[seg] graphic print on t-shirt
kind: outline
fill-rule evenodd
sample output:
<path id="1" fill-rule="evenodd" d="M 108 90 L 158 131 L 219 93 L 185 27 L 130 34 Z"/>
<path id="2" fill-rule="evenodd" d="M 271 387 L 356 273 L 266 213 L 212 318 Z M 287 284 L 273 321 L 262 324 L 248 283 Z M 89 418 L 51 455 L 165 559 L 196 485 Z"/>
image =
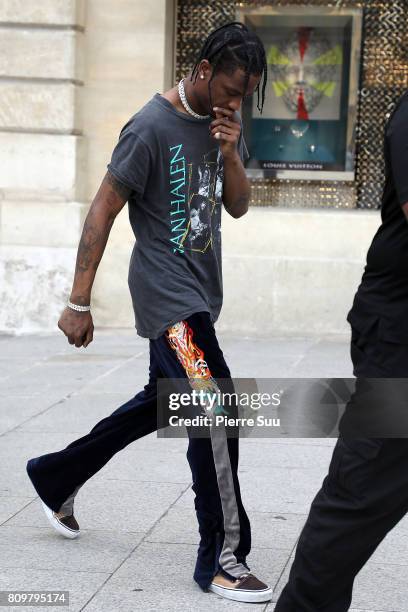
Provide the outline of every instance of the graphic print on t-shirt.
<path id="1" fill-rule="evenodd" d="M 205 253 L 208 249 L 212 249 L 215 242 L 220 240 L 221 225 L 220 214 L 220 206 L 222 197 L 223 171 L 222 157 L 218 148 L 213 149 L 203 156 L 202 161 L 196 164 L 186 162 L 182 143 L 169 148 L 170 154 L 170 227 L 173 250 L 181 252 L 190 251 Z"/>

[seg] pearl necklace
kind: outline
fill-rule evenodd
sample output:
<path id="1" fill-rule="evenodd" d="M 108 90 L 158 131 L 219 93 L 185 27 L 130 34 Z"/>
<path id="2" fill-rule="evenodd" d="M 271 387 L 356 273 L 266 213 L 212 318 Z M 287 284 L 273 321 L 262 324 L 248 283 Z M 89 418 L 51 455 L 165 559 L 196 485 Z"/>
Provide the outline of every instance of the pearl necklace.
<path id="1" fill-rule="evenodd" d="M 187 101 L 183 81 L 183 79 L 179 81 L 178 86 L 178 92 L 183 106 L 188 113 L 194 117 L 194 118 L 203 120 L 207 119 L 211 116 L 209 115 L 201 115 L 195 112 L 190 106 Z"/>

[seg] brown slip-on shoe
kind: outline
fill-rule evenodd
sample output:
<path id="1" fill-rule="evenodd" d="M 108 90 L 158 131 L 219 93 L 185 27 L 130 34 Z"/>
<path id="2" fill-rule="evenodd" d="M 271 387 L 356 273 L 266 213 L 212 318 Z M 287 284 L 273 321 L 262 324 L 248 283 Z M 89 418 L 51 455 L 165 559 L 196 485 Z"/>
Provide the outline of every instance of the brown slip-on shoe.
<path id="1" fill-rule="evenodd" d="M 58 517 L 56 512 L 55 512 L 50 508 L 41 500 L 42 505 L 45 513 L 50 523 L 57 532 L 68 538 L 73 539 L 79 536 L 80 532 L 79 526 L 73 514 L 69 516 Z"/>
<path id="2" fill-rule="evenodd" d="M 73 514 L 69 516 L 67 516 L 59 517 L 54 515 L 59 521 L 72 530 L 77 531 L 79 531 L 79 525 Z"/>
<path id="3" fill-rule="evenodd" d="M 257 603 L 271 601 L 273 592 L 271 588 L 257 578 L 253 574 L 248 573 L 233 581 L 229 580 L 223 576 L 219 574 L 214 578 L 209 588 L 210 591 L 215 593 L 222 597 L 236 601 L 251 603 Z"/>

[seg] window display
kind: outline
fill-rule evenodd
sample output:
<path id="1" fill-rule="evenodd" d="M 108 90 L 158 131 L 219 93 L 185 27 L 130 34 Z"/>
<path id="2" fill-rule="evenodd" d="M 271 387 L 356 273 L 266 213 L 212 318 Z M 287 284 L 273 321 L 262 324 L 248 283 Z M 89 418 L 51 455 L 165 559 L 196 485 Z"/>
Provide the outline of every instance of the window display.
<path id="1" fill-rule="evenodd" d="M 250 155 L 247 165 L 248 174 L 253 177 L 272 176 L 283 178 L 354 180 L 354 165 L 356 112 L 359 76 L 362 16 L 359 10 L 310 7 L 270 7 L 240 10 L 237 18 L 256 31 L 264 43 L 267 57 L 268 69 L 267 93 L 262 114 L 257 110 L 256 97 L 244 102 L 243 109 L 244 132 Z"/>

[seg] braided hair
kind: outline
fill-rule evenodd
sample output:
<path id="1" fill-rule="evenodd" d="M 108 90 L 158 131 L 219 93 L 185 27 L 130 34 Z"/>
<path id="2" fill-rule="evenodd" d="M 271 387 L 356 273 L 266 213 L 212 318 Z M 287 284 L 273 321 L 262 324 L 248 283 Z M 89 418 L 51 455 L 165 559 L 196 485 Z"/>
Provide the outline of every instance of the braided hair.
<path id="1" fill-rule="evenodd" d="M 198 74 L 200 62 L 205 59 L 209 61 L 212 67 L 212 74 L 208 84 L 210 103 L 211 101 L 211 93 L 210 84 L 215 74 L 219 71 L 231 74 L 238 68 L 244 69 L 245 74 L 244 96 L 247 89 L 250 75 L 262 75 L 262 85 L 260 97 L 259 83 L 256 89 L 257 93 L 257 107 L 261 114 L 264 103 L 267 78 L 267 65 L 265 51 L 263 44 L 258 36 L 247 28 L 242 22 L 230 22 L 212 31 L 205 41 L 191 73 L 191 79 L 195 84 Z"/>

